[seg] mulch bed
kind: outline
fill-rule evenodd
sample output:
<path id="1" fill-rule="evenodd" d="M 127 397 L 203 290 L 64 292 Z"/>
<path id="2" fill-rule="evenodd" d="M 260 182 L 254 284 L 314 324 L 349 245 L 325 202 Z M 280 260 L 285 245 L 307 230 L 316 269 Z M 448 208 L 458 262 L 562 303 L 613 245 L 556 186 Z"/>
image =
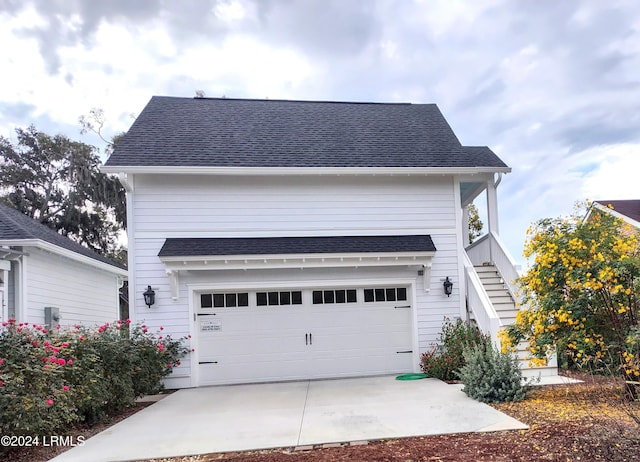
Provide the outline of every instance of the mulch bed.
<path id="1" fill-rule="evenodd" d="M 497 461 L 501 462 L 584 461 L 630 462 L 640 460 L 640 402 L 629 402 L 622 399 L 623 384 L 606 378 L 578 375 L 585 382 L 581 384 L 534 387 L 523 402 L 495 404 L 495 408 L 529 425 L 530 430 L 432 436 L 369 442 L 365 444 L 318 448 L 303 451 L 287 448 L 259 451 L 224 453 L 167 459 L 162 462 L 199 462 L 222 461 L 247 462 L 302 461 L 394 461 L 467 462 Z M 16 458 L 3 459 L 11 461 L 44 461 L 56 454 L 49 452 L 18 453 Z M 109 424 L 87 430 L 87 437 L 128 416 L 142 407 L 128 409 L 126 414 L 115 417 Z M 157 459 L 149 462 L 161 462 Z"/>

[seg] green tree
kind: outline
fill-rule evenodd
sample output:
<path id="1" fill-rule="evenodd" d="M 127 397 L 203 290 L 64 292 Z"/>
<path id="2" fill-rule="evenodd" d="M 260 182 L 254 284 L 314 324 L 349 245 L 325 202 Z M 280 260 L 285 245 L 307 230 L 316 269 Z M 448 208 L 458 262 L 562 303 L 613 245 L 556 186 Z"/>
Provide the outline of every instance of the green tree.
<path id="1" fill-rule="evenodd" d="M 33 125 L 26 129 L 16 129 L 17 143 L 13 143 L 4 137 L 0 137 L 0 200 L 10 206 L 99 253 L 106 255 L 119 251 L 117 240 L 119 231 L 126 226 L 125 191 L 116 177 L 103 174 L 99 169 L 100 160 L 94 147 L 68 138 L 62 135 L 51 136 L 38 131 Z"/>
<path id="2" fill-rule="evenodd" d="M 523 340 L 529 341 L 529 351 L 534 362 L 544 362 L 545 355 L 557 348 L 558 355 L 570 366 L 601 368 L 611 371 L 619 371 L 626 377 L 637 381 L 640 374 L 637 340 L 640 315 L 640 239 L 637 231 L 620 219 L 594 208 L 585 220 L 585 205 L 579 204 L 570 218 L 544 219 L 532 225 L 527 234 L 525 256 L 532 260 L 529 271 L 520 280 L 525 308 L 520 310 L 514 326 L 509 327 L 503 339 L 503 348 Z"/>
<path id="3" fill-rule="evenodd" d="M 474 203 L 468 204 L 469 224 L 469 243 L 473 243 L 481 234 L 483 229 L 483 223 L 480 218 L 478 210 Z"/>

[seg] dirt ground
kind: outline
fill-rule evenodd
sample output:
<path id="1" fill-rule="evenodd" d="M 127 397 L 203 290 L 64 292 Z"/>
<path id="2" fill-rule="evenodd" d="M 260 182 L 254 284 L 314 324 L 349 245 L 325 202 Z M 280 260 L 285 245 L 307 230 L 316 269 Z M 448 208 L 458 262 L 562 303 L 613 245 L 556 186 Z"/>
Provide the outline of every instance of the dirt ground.
<path id="1" fill-rule="evenodd" d="M 599 377 L 579 376 L 586 381 L 581 384 L 534 387 L 523 402 L 496 404 L 495 408 L 529 425 L 530 430 L 432 436 L 369 442 L 364 444 L 329 447 L 303 451 L 287 448 L 259 451 L 226 453 L 148 461 L 153 462 L 199 462 L 222 461 L 246 462 L 305 461 L 400 461 L 404 462 L 423 461 L 437 462 L 494 461 L 506 462 L 569 461 L 587 461 L 628 462 L 640 460 L 640 402 L 630 403 L 621 399 L 623 384 Z M 34 450 L 9 454 L 8 461 L 44 461 L 54 456 L 51 452 Z"/>

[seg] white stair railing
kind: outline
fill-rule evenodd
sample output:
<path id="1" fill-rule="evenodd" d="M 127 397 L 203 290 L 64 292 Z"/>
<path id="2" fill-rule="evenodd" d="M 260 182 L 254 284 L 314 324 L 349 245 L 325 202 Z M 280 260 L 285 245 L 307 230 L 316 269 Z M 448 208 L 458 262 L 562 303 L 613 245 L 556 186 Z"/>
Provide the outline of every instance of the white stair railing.
<path id="1" fill-rule="evenodd" d="M 492 232 L 490 232 L 469 246 L 466 251 L 470 259 L 474 265 L 479 266 L 489 263 L 495 266 L 507 287 L 514 300 L 518 301 L 517 292 L 517 281 L 520 276 L 518 271 L 518 267 L 499 236 Z"/>
<path id="2" fill-rule="evenodd" d="M 499 316 L 489 298 L 478 275 L 475 270 L 472 262 L 466 253 L 464 256 L 465 262 L 465 275 L 467 291 L 467 304 L 480 330 L 487 334 L 489 334 L 495 346 L 500 348 L 498 333 L 503 326 Z"/>

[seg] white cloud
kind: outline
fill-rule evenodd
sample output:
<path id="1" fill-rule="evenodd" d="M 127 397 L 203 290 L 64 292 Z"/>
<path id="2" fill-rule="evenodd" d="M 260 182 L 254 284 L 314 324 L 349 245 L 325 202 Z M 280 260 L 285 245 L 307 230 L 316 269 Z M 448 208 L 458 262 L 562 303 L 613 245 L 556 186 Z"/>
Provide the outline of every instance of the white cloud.
<path id="1" fill-rule="evenodd" d="M 97 2 L 84 9 L 89 2 L 51 2 L 47 0 L 28 0 L 0 5 L 0 67 L 3 71 L 0 89 L 0 135 L 10 136 L 12 129 L 34 123 L 40 128 L 78 138 L 78 117 L 96 106 L 103 109 L 107 118 L 106 136 L 129 128 L 132 113 L 138 113 L 152 95 L 194 96 L 196 90 L 204 90 L 207 96 L 304 99 L 436 102 L 463 144 L 488 145 L 514 169 L 499 187 L 502 235 L 516 257 L 520 257 L 525 228 L 534 220 L 569 213 L 575 200 L 629 198 L 635 194 L 633 176 L 638 170 L 640 139 L 640 86 L 636 72 L 640 67 L 640 12 L 632 2 L 554 2 L 542 8 L 529 2 L 440 0 L 345 2 L 341 0 L 271 2 L 239 0 L 184 2 Z"/>
<path id="2" fill-rule="evenodd" d="M 595 147 L 584 153 L 586 158 L 596 158 L 600 161 L 596 168 L 586 175 L 582 189 L 583 197 L 591 200 L 640 199 L 640 188 L 638 188 L 638 172 L 640 172 L 640 143 L 636 144 L 625 144 Z"/>

